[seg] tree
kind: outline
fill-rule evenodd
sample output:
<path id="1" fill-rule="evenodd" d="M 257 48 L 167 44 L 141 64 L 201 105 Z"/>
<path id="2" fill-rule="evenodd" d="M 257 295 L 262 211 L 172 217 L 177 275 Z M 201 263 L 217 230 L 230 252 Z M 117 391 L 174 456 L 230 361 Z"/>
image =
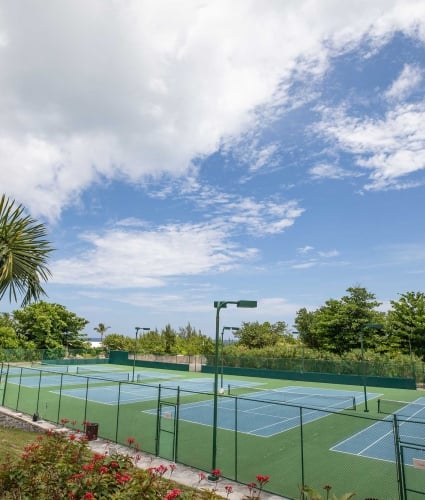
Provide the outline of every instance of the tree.
<path id="1" fill-rule="evenodd" d="M 68 348 L 83 348 L 86 341 L 86 335 L 81 332 L 88 323 L 88 321 L 67 310 L 64 306 L 58 304 L 42 302 L 31 304 L 23 309 L 12 312 L 16 325 L 16 330 L 19 336 L 28 340 L 33 341 L 38 349 L 54 349 L 64 346 Z"/>
<path id="2" fill-rule="evenodd" d="M 94 330 L 100 334 L 101 338 L 101 342 L 103 343 L 103 337 L 106 332 L 110 327 L 111 326 L 105 326 L 105 324 L 101 323 L 99 323 L 97 327 L 94 327 Z"/>
<path id="3" fill-rule="evenodd" d="M 383 324 L 385 315 L 375 310 L 380 304 L 375 298 L 374 294 L 359 286 L 347 288 L 348 295 L 343 296 L 340 300 L 330 299 L 320 308 L 310 314 L 305 308 L 298 311 L 295 323 L 301 334 L 301 338 L 309 346 L 340 354 L 359 347 L 361 336 L 364 342 L 364 347 L 376 347 L 377 342 L 385 342 L 385 336 L 377 336 L 374 329 L 365 327 L 369 324 Z"/>
<path id="4" fill-rule="evenodd" d="M 251 349 L 256 348 L 261 348 L 274 345 L 281 340 L 290 335 L 288 331 L 288 328 L 285 322 L 278 322 L 274 324 L 267 322 L 261 324 L 257 322 L 250 323 L 248 322 L 243 322 L 241 327 L 238 331 L 234 331 L 234 336 L 239 338 L 239 344 L 243 345 Z M 291 341 L 293 341 L 292 336 L 291 337 Z"/>
<path id="5" fill-rule="evenodd" d="M 175 354 L 176 352 L 175 348 L 176 344 L 176 333 L 172 328 L 170 324 L 167 324 L 161 334 L 165 342 L 165 353 L 168 354 Z"/>
<path id="6" fill-rule="evenodd" d="M 26 306 L 33 300 L 37 301 L 41 296 L 46 294 L 41 284 L 42 281 L 46 281 L 51 274 L 47 266 L 48 255 L 53 251 L 48 241 L 44 238 L 47 233 L 45 226 L 37 222 L 28 215 L 24 215 L 24 208 L 21 204 L 15 207 L 15 202 L 10 200 L 3 194 L 0 200 L 0 301 L 8 290 L 9 293 L 9 301 L 17 301 L 17 294 L 23 296 L 22 307 Z"/>
<path id="7" fill-rule="evenodd" d="M 399 301 L 391 301 L 392 309 L 388 312 L 387 319 L 387 326 L 393 346 L 404 353 L 415 354 L 422 357 L 425 357 L 425 294 L 421 292 L 409 292 L 400 295 Z"/>
<path id="8" fill-rule="evenodd" d="M 114 334 L 114 333 L 106 336 L 102 346 L 106 347 L 110 351 L 132 351 L 134 348 L 134 339 L 124 335 L 120 334 Z"/>
<path id="9" fill-rule="evenodd" d="M 312 348 L 318 348 L 318 341 L 315 334 L 314 323 L 315 317 L 315 313 L 308 311 L 305 307 L 297 311 L 296 317 L 294 322 L 296 328 L 298 332 L 298 337 L 301 342 L 306 346 Z"/>

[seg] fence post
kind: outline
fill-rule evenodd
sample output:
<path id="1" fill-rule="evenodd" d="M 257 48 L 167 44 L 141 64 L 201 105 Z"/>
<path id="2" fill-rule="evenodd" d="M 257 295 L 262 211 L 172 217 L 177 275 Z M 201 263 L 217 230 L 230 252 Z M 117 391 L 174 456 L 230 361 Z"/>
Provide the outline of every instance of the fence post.
<path id="1" fill-rule="evenodd" d="M 238 398 L 237 395 L 234 399 L 235 403 L 235 431 L 234 435 L 235 443 L 235 481 L 239 480 L 238 479 L 238 403 Z"/>
<path id="2" fill-rule="evenodd" d="M 405 480 L 404 473 L 404 469 L 403 458 L 400 447 L 400 438 L 399 434 L 398 425 L 397 415 L 395 413 L 393 416 L 393 431 L 395 451 L 397 479 L 399 491 L 399 500 L 406 500 Z"/>
<path id="3" fill-rule="evenodd" d="M 300 417 L 300 444 L 301 464 L 301 477 L 302 487 L 306 486 L 305 485 L 305 480 L 304 461 L 304 457 L 303 436 L 303 418 L 302 411 L 303 409 L 300 405 L 299 409 Z"/>
<path id="4" fill-rule="evenodd" d="M 118 440 L 119 422 L 120 404 L 121 383 L 122 382 L 118 382 L 118 396 L 117 409 L 116 422 L 115 441 L 117 444 Z"/>

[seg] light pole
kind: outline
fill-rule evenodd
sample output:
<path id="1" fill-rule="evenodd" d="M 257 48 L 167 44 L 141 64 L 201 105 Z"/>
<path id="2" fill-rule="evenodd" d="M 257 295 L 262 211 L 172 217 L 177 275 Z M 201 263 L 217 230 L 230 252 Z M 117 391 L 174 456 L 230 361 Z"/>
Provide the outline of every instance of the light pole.
<path id="1" fill-rule="evenodd" d="M 363 337 L 365 329 L 382 329 L 382 325 L 377 323 L 366 323 L 360 333 L 361 356 L 362 368 L 362 378 L 364 394 L 364 403 L 365 405 L 364 412 L 369 412 L 367 394 L 366 379 L 364 353 Z"/>
<path id="2" fill-rule="evenodd" d="M 212 471 L 216 470 L 217 446 L 217 425 L 218 403 L 218 376 L 219 354 L 218 346 L 219 344 L 219 318 L 220 310 L 227 307 L 228 304 L 234 304 L 239 308 L 257 308 L 257 301 L 243 300 L 237 301 L 214 301 L 214 307 L 216 310 L 216 321 L 215 344 L 214 378 L 214 392 L 213 415 L 213 432 L 212 455 Z M 207 478 L 212 481 L 217 481 L 218 477 L 211 473 L 211 475 Z"/>
<path id="3" fill-rule="evenodd" d="M 132 383 L 133 381 L 134 383 L 135 375 L 136 355 L 137 346 L 138 338 L 138 334 L 139 330 L 149 331 L 151 329 L 148 327 L 135 327 L 136 334 L 135 335 L 135 344 L 133 360 Z"/>
<path id="4" fill-rule="evenodd" d="M 221 387 L 220 391 L 222 395 L 224 392 L 223 382 L 224 368 L 224 331 L 226 330 L 237 331 L 241 328 L 237 327 L 230 327 L 224 326 L 221 333 Z"/>

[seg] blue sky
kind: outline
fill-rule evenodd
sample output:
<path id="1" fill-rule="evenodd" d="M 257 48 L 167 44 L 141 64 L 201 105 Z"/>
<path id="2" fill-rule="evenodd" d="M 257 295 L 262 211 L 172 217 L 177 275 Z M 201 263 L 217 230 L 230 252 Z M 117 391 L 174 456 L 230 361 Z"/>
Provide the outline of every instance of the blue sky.
<path id="1" fill-rule="evenodd" d="M 90 321 L 86 331 L 91 336 L 99 321 L 111 327 L 107 332 L 134 335 L 134 326 L 162 329 L 168 323 L 176 329 L 188 323 L 212 336 L 215 328 L 214 300 L 258 300 L 257 310 L 228 308 L 221 313 L 221 325 L 239 326 L 242 321 L 286 321 L 291 327 L 299 308 L 316 309 L 330 298 L 341 298 L 349 286 L 363 286 L 375 294 L 385 311 L 401 292 L 422 291 L 425 268 L 424 200 L 425 162 L 425 2 L 412 0 L 263 2 L 190 0 L 180 2 L 69 0 L 44 2 L 7 0 L 0 4 L 0 168 L 3 192 L 25 205 L 31 215 L 46 223 L 54 250 L 50 264 L 53 275 L 46 287 L 49 301 L 59 303 Z M 19 307 L 2 300 L 3 312 Z"/>

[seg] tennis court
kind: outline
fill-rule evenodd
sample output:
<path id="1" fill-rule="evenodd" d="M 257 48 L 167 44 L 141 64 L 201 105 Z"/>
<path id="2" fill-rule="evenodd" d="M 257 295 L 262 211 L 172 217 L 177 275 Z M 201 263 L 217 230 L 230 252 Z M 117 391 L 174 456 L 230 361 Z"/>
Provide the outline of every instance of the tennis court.
<path id="1" fill-rule="evenodd" d="M 304 407 L 303 416 L 303 422 L 308 423 L 326 417 L 333 411 L 355 409 L 356 399 L 363 397 L 363 393 L 354 391 L 347 391 L 332 389 L 322 389 L 319 394 L 315 388 L 291 386 L 270 390 L 262 390 L 238 396 L 237 407 L 233 397 L 220 396 L 218 402 L 218 428 L 232 431 L 236 429 L 236 417 L 238 432 L 263 437 L 269 437 L 292 429 L 300 425 L 300 405 Z M 209 426 L 213 426 L 213 399 L 205 401 L 180 405 L 179 410 L 179 420 Z M 173 410 L 168 407 L 164 410 L 168 418 L 174 418 Z M 380 395 L 370 392 L 367 399 L 374 399 Z M 156 410 L 150 410 L 146 413 L 156 414 Z"/>
<path id="2" fill-rule="evenodd" d="M 217 465 L 223 472 L 224 477 L 248 484 L 259 473 L 270 475 L 268 490 L 291 498 L 298 498 L 300 483 L 313 485 L 331 484 L 336 494 L 354 490 L 359 498 L 373 497 L 397 500 L 397 475 L 394 461 L 394 434 L 391 417 L 377 413 L 375 399 L 383 397 L 410 401 L 418 397 L 410 390 L 368 387 L 369 413 L 364 412 L 364 392 L 362 386 L 298 382 L 294 386 L 288 380 L 247 377 L 225 374 L 223 385 L 226 393 L 218 396 L 216 440 Z M 10 366 L 2 374 L 0 389 L 4 406 L 29 414 L 38 413 L 42 419 L 58 422 L 65 418 L 78 426 L 85 421 L 99 423 L 99 436 L 111 441 L 125 444 L 129 435 L 139 443 L 144 451 L 206 471 L 211 468 L 214 404 L 214 377 L 204 374 L 137 366 L 129 363 L 109 366 L 83 364 L 34 368 Z M 411 420 L 399 423 L 404 437 L 425 444 L 422 433 Z M 406 466 L 408 482 L 418 489 L 423 482 L 423 471 Z M 422 457 L 413 451 L 406 459 L 411 465 L 413 459 Z M 375 484 L 370 478 L 372 474 L 382 478 L 381 484 Z M 415 416 L 417 408 L 409 407 Z M 134 372 L 136 381 L 131 383 Z"/>
<path id="3" fill-rule="evenodd" d="M 136 384 L 120 384 L 120 386 L 113 384 L 109 385 L 105 384 L 98 388 L 91 388 L 87 394 L 85 388 L 66 389 L 61 391 L 62 396 L 67 396 L 80 399 L 86 399 L 90 401 L 109 405 L 126 404 L 154 400 L 158 400 L 159 388 L 161 389 L 161 399 L 175 398 L 179 389 L 181 396 L 193 395 L 195 393 L 202 393 L 211 394 L 213 387 L 213 379 L 209 378 L 202 378 L 198 379 L 186 379 L 175 381 L 167 381 L 163 385 L 151 383 L 149 385 L 134 383 Z M 251 387 L 257 385 L 254 382 L 231 380 L 231 387 Z M 52 391 L 56 394 L 60 391 Z"/>
<path id="4" fill-rule="evenodd" d="M 396 461 L 392 423 L 393 418 L 391 414 L 397 415 L 399 426 L 399 434 L 402 441 L 425 447 L 424 425 L 425 421 L 425 396 L 410 403 L 399 402 L 395 401 L 389 402 L 389 408 L 381 408 L 381 412 L 392 413 L 383 420 L 373 424 L 331 448 L 330 450 L 380 460 L 394 462 Z M 425 450 L 417 449 L 406 449 L 403 455 L 404 464 L 413 466 L 413 459 L 420 459 L 425 460 Z M 381 406 L 386 401 L 382 400 Z M 390 409 L 394 409 L 393 413 Z"/>

